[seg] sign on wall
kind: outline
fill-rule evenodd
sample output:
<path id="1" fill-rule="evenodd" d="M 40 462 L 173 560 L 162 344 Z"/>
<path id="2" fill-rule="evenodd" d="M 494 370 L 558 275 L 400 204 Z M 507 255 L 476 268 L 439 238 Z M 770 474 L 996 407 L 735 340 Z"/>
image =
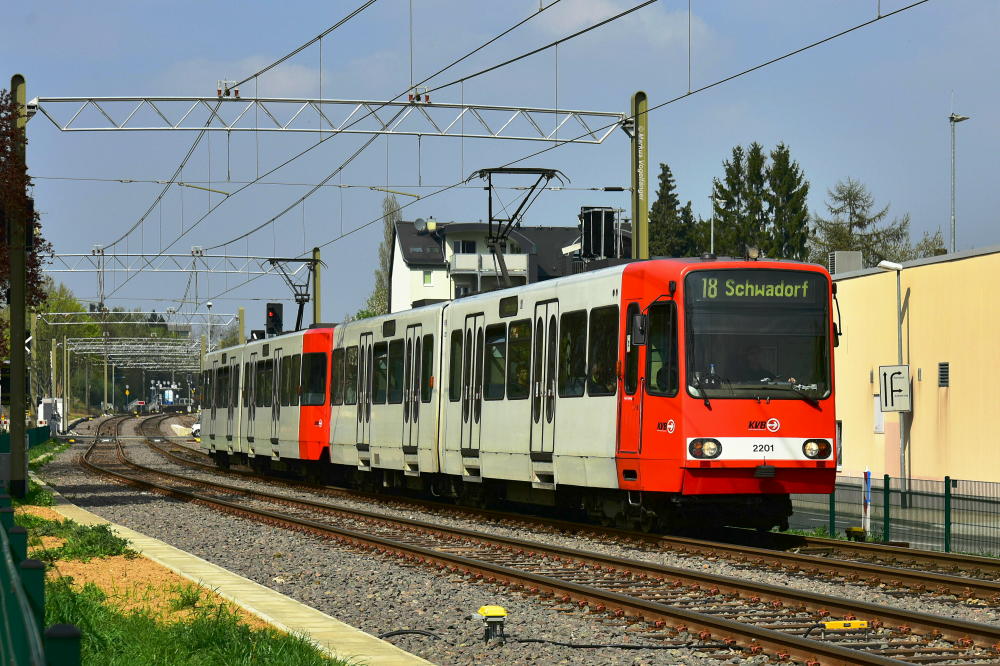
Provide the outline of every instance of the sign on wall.
<path id="1" fill-rule="evenodd" d="M 879 366 L 880 398 L 881 412 L 911 412 L 910 377 L 908 365 Z"/>

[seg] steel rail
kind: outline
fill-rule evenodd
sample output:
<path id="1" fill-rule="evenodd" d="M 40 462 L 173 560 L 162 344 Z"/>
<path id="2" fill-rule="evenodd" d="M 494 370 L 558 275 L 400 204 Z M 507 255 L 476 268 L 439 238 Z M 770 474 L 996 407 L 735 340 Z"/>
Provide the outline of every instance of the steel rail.
<path id="1" fill-rule="evenodd" d="M 820 616 L 836 612 L 851 616 L 863 611 L 882 623 L 894 622 L 897 631 L 904 634 L 918 628 L 969 646 L 974 640 L 992 647 L 1000 643 L 1000 630 L 984 625 L 917 613 L 898 611 L 867 603 L 796 591 L 783 587 L 751 583 L 679 569 L 490 535 L 418 521 L 398 519 L 368 512 L 351 510 L 227 485 L 192 479 L 144 467 L 127 460 L 119 445 L 119 460 L 135 468 L 196 484 L 267 499 L 387 523 L 405 524 L 410 528 L 472 540 L 507 550 L 529 550 L 531 554 L 556 560 L 578 562 L 601 570 L 662 579 L 686 580 L 695 586 L 704 585 L 743 596 L 749 595 L 752 602 L 770 600 L 776 608 L 787 602 L 820 611 Z M 703 614 L 666 607 L 662 604 L 529 572 L 517 572 L 500 565 L 406 544 L 265 510 L 250 510 L 233 503 L 109 471 L 116 477 L 196 502 L 207 502 L 228 511 L 249 515 L 255 513 L 298 529 L 305 529 L 401 553 L 418 554 L 421 560 L 462 566 L 465 570 L 514 584 L 533 583 L 532 589 L 562 592 L 562 599 L 596 603 L 601 611 L 611 604 L 617 615 L 634 615 L 645 619 L 679 621 L 697 624 L 701 631 L 734 633 L 741 624 L 724 618 L 706 618 Z M 817 641 L 791 636 L 792 642 L 783 640 L 788 635 L 754 626 L 752 633 L 738 633 L 744 642 L 750 640 L 778 651 L 807 647 L 815 653 Z M 824 664 L 835 658 L 838 663 L 898 663 L 891 660 L 870 662 L 868 654 L 858 662 L 858 651 L 837 647 L 853 655 L 849 661 L 838 661 L 846 654 L 826 654 Z"/>
<path id="2" fill-rule="evenodd" d="M 565 531 L 591 530 L 596 538 L 607 536 L 629 541 L 637 539 L 668 548 L 680 554 L 703 554 L 724 557 L 738 563 L 784 569 L 813 576 L 834 574 L 851 582 L 862 582 L 871 586 L 884 585 L 900 588 L 908 587 L 920 592 L 928 591 L 938 594 L 950 594 L 960 598 L 980 598 L 1000 605 L 1000 582 L 957 575 L 915 570 L 885 564 L 861 562 L 802 553 L 792 553 L 742 544 L 667 535 L 652 535 L 611 528 L 604 528 L 567 521 L 486 510 L 470 510 L 417 499 L 393 497 L 409 503 L 465 513 L 480 518 L 486 516 L 504 520 L 519 520 L 535 526 L 539 523 Z M 311 485 L 235 470 L 223 470 L 213 464 L 192 460 L 157 447 L 160 453 L 181 463 L 200 467 L 214 472 L 303 486 Z M 934 553 L 918 553 L 917 561 L 940 565 Z M 383 495 L 336 489 L 354 496 L 385 499 Z M 985 558 L 971 558 L 967 561 L 981 567 L 980 559 L 1000 569 L 1000 564 Z M 944 561 L 967 563 L 961 556 L 953 556 Z M 895 551 L 908 553 L 907 549 L 896 547 Z M 318 486 L 329 491 L 329 486 Z M 836 540 L 827 540 L 837 546 Z"/>

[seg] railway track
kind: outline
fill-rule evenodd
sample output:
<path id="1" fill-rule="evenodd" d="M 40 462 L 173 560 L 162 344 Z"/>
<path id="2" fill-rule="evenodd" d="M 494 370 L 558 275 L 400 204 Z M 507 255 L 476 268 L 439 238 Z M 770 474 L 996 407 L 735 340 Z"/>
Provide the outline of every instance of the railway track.
<path id="1" fill-rule="evenodd" d="M 765 654 L 772 658 L 814 664 L 965 663 L 991 663 L 1000 659 L 1000 628 L 791 589 L 632 560 L 361 511 L 152 470 L 129 461 L 120 443 L 99 436 L 83 458 L 87 466 L 123 481 L 261 521 L 319 535 L 409 562 L 465 574 L 477 581 L 516 588 L 567 610 L 585 610 L 624 622 L 644 623 L 643 638 L 653 644 L 693 647 L 720 657 Z"/>
<path id="2" fill-rule="evenodd" d="M 765 568 L 797 575 L 883 589 L 897 595 L 927 594 L 962 602 L 977 600 L 996 606 L 1000 604 L 1000 561 L 987 558 L 921 551 L 877 544 L 855 543 L 771 533 L 761 534 L 740 530 L 726 531 L 721 541 L 669 535 L 654 535 L 625 530 L 585 525 L 574 522 L 481 509 L 474 510 L 417 499 L 391 497 L 404 508 L 436 511 L 443 514 L 494 520 L 505 526 L 517 526 L 535 529 L 542 527 L 556 532 L 573 534 L 601 541 L 613 540 L 626 546 L 656 552 L 665 550 L 684 556 L 722 558 L 746 568 Z M 156 450 L 177 463 L 231 476 L 256 479 L 302 488 L 336 497 L 375 499 L 384 504 L 388 496 L 278 479 L 240 470 L 219 470 L 207 455 L 167 444 L 157 436 L 150 418 L 142 427 Z M 770 547 L 756 546 L 752 543 L 768 543 Z M 813 552 L 795 551 L 804 547 Z"/>

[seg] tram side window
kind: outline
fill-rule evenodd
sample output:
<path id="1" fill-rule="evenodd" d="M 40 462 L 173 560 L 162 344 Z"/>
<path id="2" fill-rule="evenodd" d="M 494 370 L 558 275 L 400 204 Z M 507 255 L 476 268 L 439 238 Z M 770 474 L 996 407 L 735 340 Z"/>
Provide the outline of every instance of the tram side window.
<path id="1" fill-rule="evenodd" d="M 306 406 L 324 405 L 325 401 L 326 379 L 326 352 L 303 353 L 301 365 L 302 377 L 302 384 L 301 405 Z"/>
<path id="2" fill-rule="evenodd" d="M 290 364 L 289 405 L 295 406 L 299 404 L 301 389 L 301 354 L 295 354 L 285 361 Z"/>
<path id="3" fill-rule="evenodd" d="M 529 395 L 531 355 L 531 320 L 521 320 L 513 322 L 509 325 L 508 334 L 509 343 L 507 377 L 507 399 L 527 399 Z"/>
<path id="4" fill-rule="evenodd" d="M 625 365 L 624 389 L 627 394 L 631 395 L 636 392 L 638 385 L 639 353 L 639 346 L 632 344 L 629 337 L 629 343 L 626 350 Z M 626 331 L 631 330 L 631 323 L 639 312 L 638 304 L 632 303 L 627 307 L 626 320 Z"/>
<path id="5" fill-rule="evenodd" d="M 344 401 L 344 348 L 333 350 L 332 355 L 331 384 L 331 405 L 341 405 Z"/>
<path id="6" fill-rule="evenodd" d="M 215 404 L 216 405 L 221 408 L 227 407 L 228 401 L 229 379 L 229 368 L 224 366 L 218 369 L 217 394 Z"/>
<path id="7" fill-rule="evenodd" d="M 589 369 L 587 383 L 589 396 L 615 395 L 617 381 L 616 372 L 618 329 L 618 310 L 617 305 L 593 309 L 590 314 L 588 349 Z"/>
<path id="8" fill-rule="evenodd" d="M 281 357 L 278 364 L 279 372 L 279 383 L 278 388 L 279 404 L 282 406 L 288 406 L 290 403 L 290 396 L 292 389 L 291 366 L 290 357 Z"/>
<path id="9" fill-rule="evenodd" d="M 385 342 L 377 343 L 373 346 L 374 356 L 374 365 L 372 381 L 372 404 L 385 404 L 387 395 L 388 371 L 388 347 Z"/>
<path id="10" fill-rule="evenodd" d="M 503 399 L 504 393 L 506 362 L 506 327 L 503 323 L 485 327 L 485 363 L 483 383 L 483 390 L 484 398 L 488 400 L 496 400 Z"/>
<path id="11" fill-rule="evenodd" d="M 359 354 L 357 345 L 346 348 L 345 361 L 345 375 L 344 398 L 344 404 L 353 405 L 357 403 L 358 377 L 358 360 Z"/>
<path id="12" fill-rule="evenodd" d="M 676 395 L 679 385 L 677 343 L 677 326 L 676 307 L 673 302 L 654 304 L 649 311 L 648 343 L 647 352 L 647 373 L 650 394 L 671 396 Z"/>
<path id="13" fill-rule="evenodd" d="M 242 390 L 243 407 L 249 407 L 250 403 L 250 385 L 251 387 L 250 370 L 251 367 L 249 363 L 245 363 L 243 372 L 244 380 Z"/>
<path id="14" fill-rule="evenodd" d="M 558 391 L 559 397 L 578 397 L 583 395 L 586 381 L 586 327 L 587 323 L 586 311 L 580 310 L 562 315 L 560 329 Z"/>
<path id="15" fill-rule="evenodd" d="M 404 342 L 401 338 L 389 342 L 388 357 L 388 402 L 392 404 L 398 404 L 402 403 L 403 396 L 404 368 Z"/>
<path id="16" fill-rule="evenodd" d="M 210 409 L 212 406 L 213 391 L 212 374 L 212 370 L 207 370 L 202 374 L 204 375 L 202 391 L 204 405 L 202 406 L 206 409 Z"/>
<path id="17" fill-rule="evenodd" d="M 231 366 L 231 375 L 230 380 L 231 384 L 231 388 L 229 396 L 229 404 L 231 407 L 238 408 L 240 400 L 239 394 L 240 380 L 240 364 Z"/>
<path id="18" fill-rule="evenodd" d="M 257 362 L 256 373 L 256 388 L 255 403 L 257 407 L 270 407 L 272 403 L 273 363 L 272 359 L 262 360 Z"/>
<path id="19" fill-rule="evenodd" d="M 451 340 L 449 362 L 449 400 L 458 402 L 461 398 L 462 364 L 462 357 L 463 335 L 462 331 L 453 331 L 451 335 Z"/>
<path id="20" fill-rule="evenodd" d="M 434 356 L 434 338 L 433 334 L 427 334 L 423 336 L 422 347 L 421 374 L 421 402 L 427 403 L 431 401 L 434 374 L 433 370 Z"/>

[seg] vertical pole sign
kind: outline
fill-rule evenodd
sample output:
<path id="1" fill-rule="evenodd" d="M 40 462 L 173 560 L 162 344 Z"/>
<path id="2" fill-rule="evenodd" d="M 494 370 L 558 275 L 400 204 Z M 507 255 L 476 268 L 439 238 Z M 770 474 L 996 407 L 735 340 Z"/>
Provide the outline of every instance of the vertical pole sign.
<path id="1" fill-rule="evenodd" d="M 879 366 L 880 396 L 881 412 L 911 412 L 910 378 L 908 365 Z"/>
<path id="2" fill-rule="evenodd" d="M 638 259 L 649 259 L 648 208 L 648 106 L 647 95 L 642 91 L 638 91 L 632 96 L 630 113 L 634 130 L 631 137 L 632 171 L 632 219 L 633 223 L 632 244 L 632 257 Z"/>
<path id="3" fill-rule="evenodd" d="M 25 389 L 26 357 L 24 346 L 20 343 L 25 337 L 26 301 L 27 292 L 26 257 L 26 233 L 33 225 L 26 218 L 27 209 L 24 192 L 13 192 L 10 208 L 5 211 L 9 226 L 9 272 L 10 353 L 11 379 L 10 424 L 11 461 L 8 491 L 12 497 L 23 498 L 26 493 L 26 423 L 27 397 Z M 15 172 L 26 171 L 25 154 L 25 130 L 27 119 L 25 78 L 16 73 L 12 78 L 10 91 L 17 108 L 15 143 L 13 154 Z"/>

